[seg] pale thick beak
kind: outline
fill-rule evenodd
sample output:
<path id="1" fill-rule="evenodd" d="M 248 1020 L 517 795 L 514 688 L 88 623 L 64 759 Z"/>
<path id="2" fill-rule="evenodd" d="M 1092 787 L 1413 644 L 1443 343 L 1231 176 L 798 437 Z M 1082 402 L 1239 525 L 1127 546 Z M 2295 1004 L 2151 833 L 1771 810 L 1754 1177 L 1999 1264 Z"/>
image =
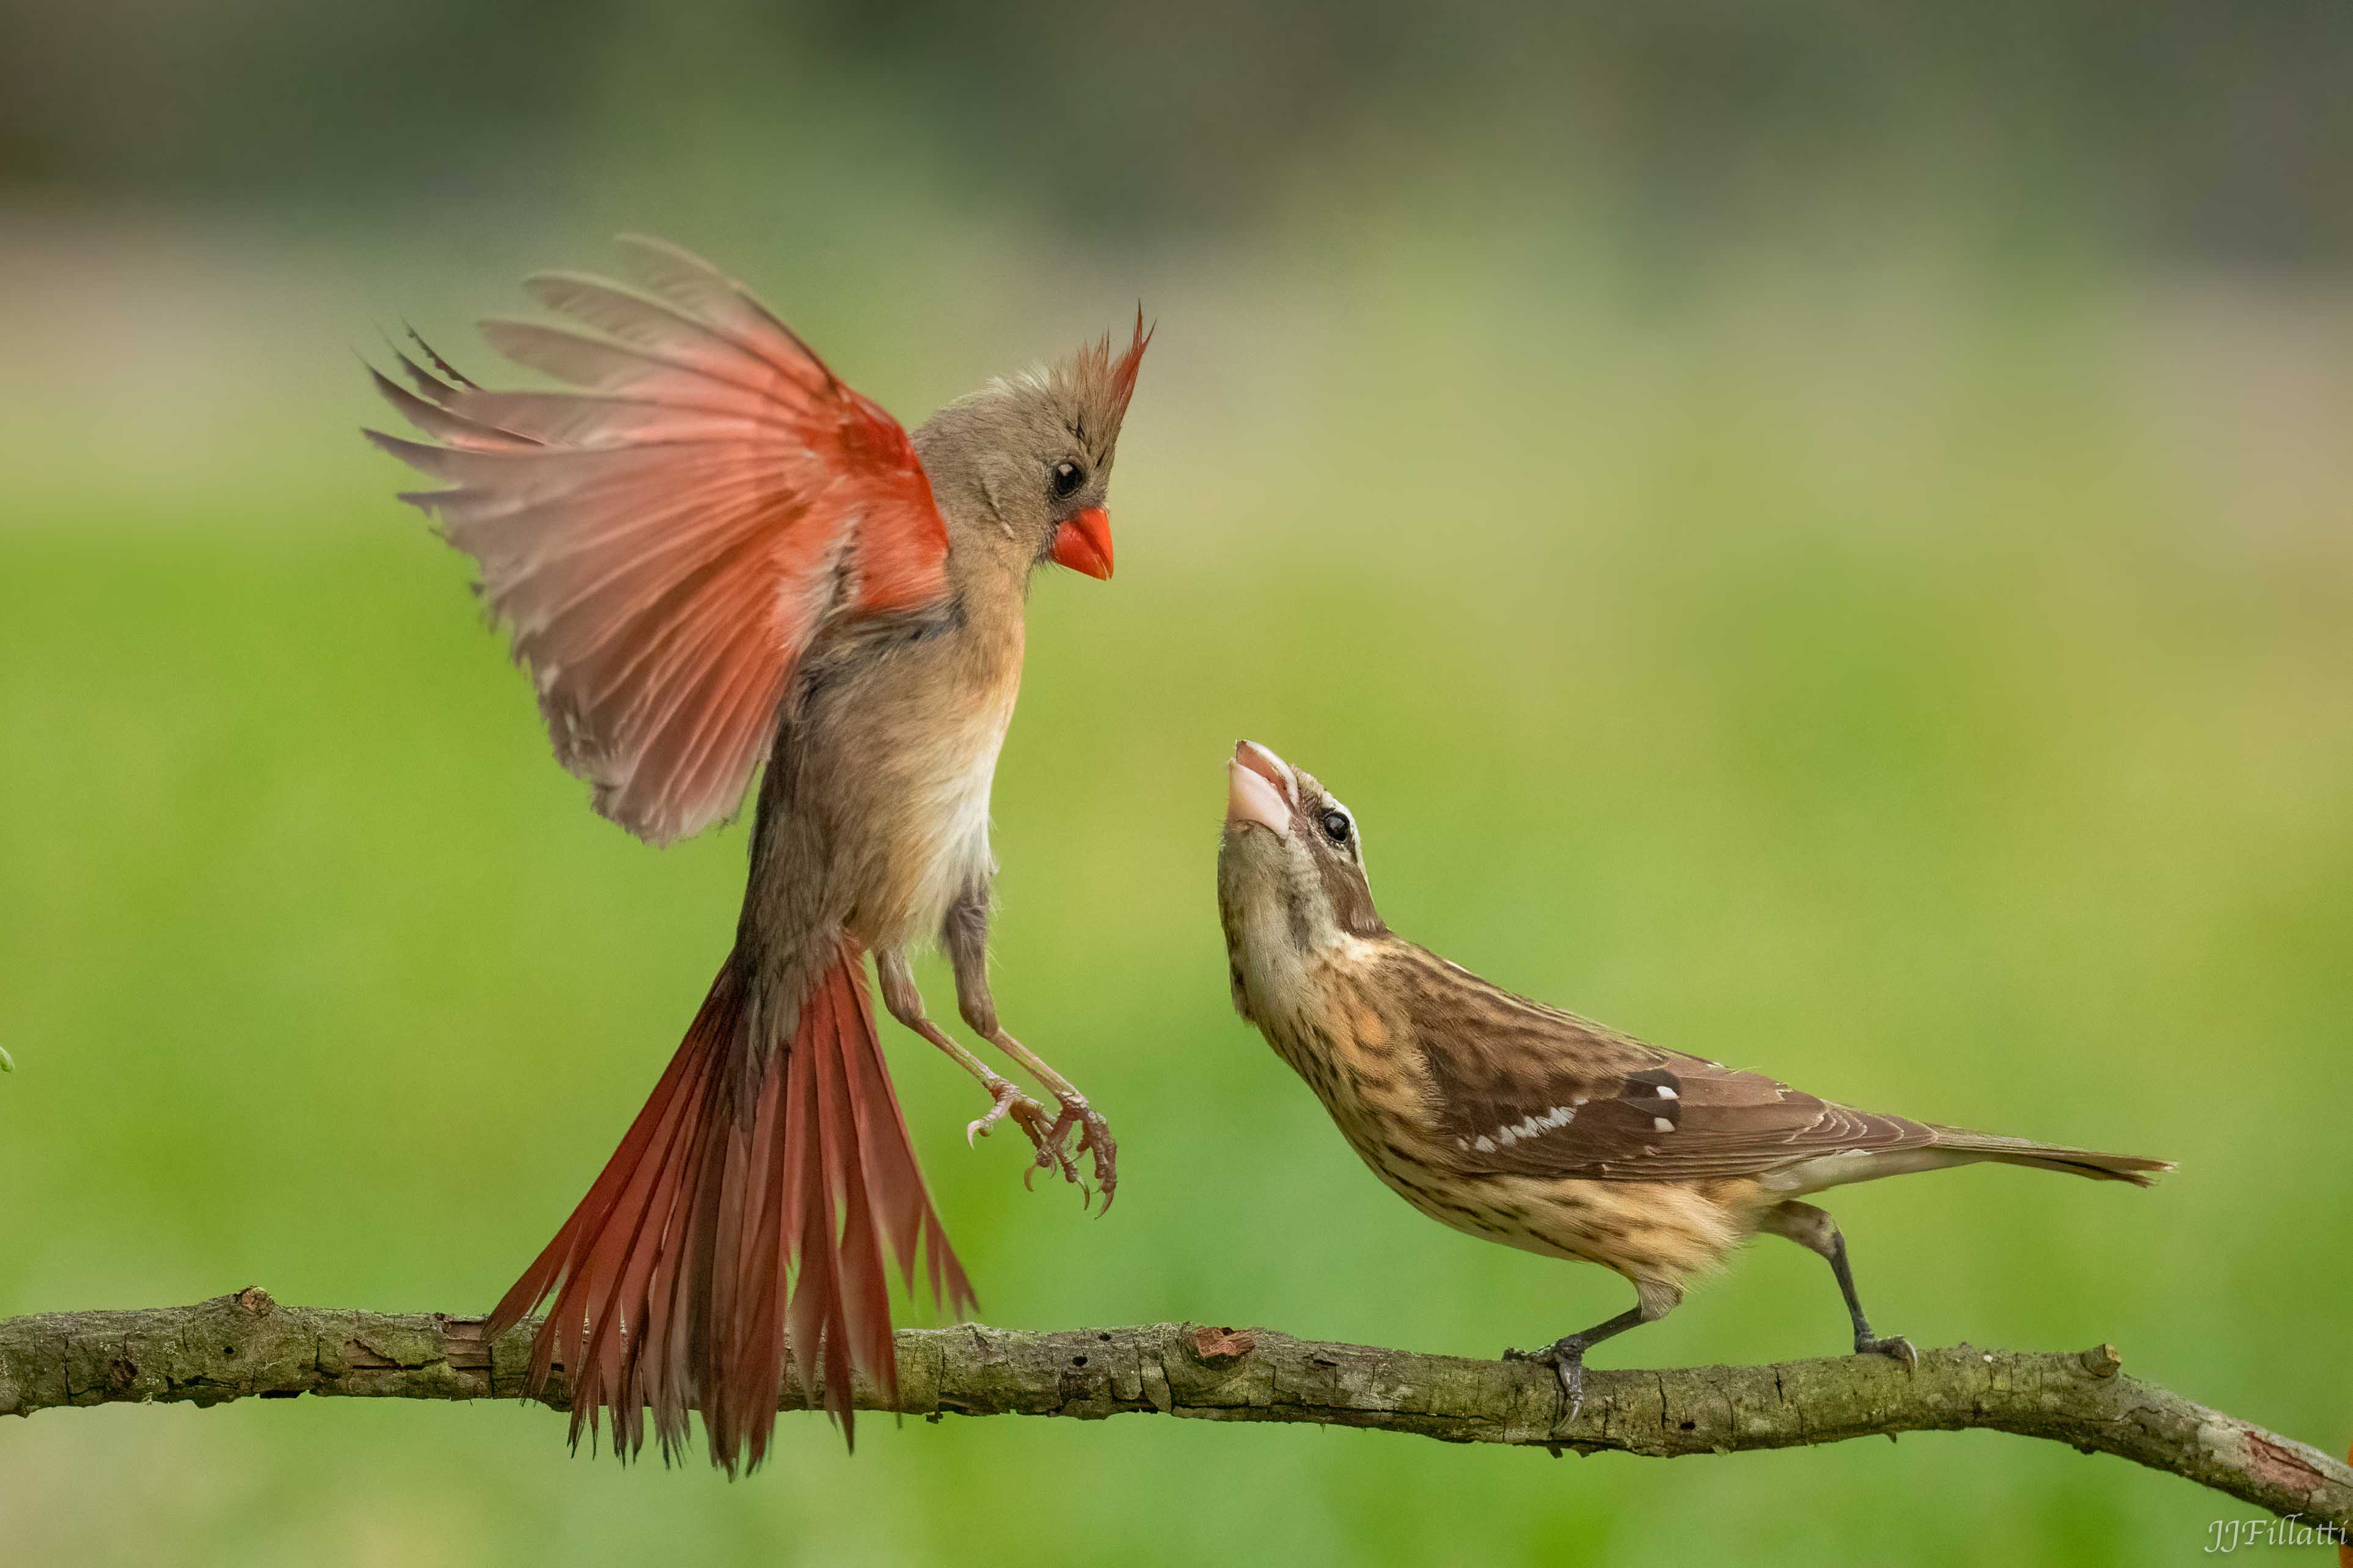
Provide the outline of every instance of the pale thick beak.
<path id="1" fill-rule="evenodd" d="M 1288 837 L 1297 786 L 1289 768 L 1269 749 L 1246 741 L 1238 743 L 1235 754 L 1228 763 L 1229 784 L 1228 825 L 1231 826 L 1257 825 L 1271 831 L 1279 837 Z"/>

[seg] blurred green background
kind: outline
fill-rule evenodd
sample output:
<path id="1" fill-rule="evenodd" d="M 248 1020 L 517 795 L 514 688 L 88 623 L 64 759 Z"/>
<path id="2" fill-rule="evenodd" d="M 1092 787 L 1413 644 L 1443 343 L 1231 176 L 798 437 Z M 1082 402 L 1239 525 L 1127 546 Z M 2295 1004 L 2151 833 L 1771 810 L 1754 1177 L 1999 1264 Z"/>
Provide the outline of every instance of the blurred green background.
<path id="1" fill-rule="evenodd" d="M 1839 1194 L 1873 1321 L 1926 1342 L 2121 1346 L 2133 1371 L 2332 1449 L 2352 1436 L 2353 1160 L 2343 1138 L 2353 858 L 2353 14 L 2341 5 L 1441 7 L 1433 5 L 903 6 L 6 0 L 0 11 L 0 1314 L 186 1301 L 259 1282 L 290 1302 L 484 1310 L 583 1191 L 673 1047 L 733 930 L 744 829 L 657 855 L 588 814 L 464 586 L 353 426 L 381 419 L 353 356 L 405 317 L 479 373 L 468 320 L 515 308 L 521 271 L 601 264 L 617 228 L 671 235 L 752 281 L 852 380 L 906 417 L 1147 309 L 1161 323 L 1121 451 L 1117 581 L 1040 583 L 1028 686 L 997 781 L 998 997 L 1012 1026 L 1097 1095 L 1123 1139 L 1122 1198 L 1098 1224 L 1065 1191 L 1025 1193 L 1004 1140 L 965 1151 L 970 1083 L 894 1031 L 908 1115 L 991 1322 L 1043 1327 L 1188 1318 L 1482 1355 L 1618 1310 L 1621 1282 L 1441 1231 L 1382 1191 L 1227 1001 L 1211 889 L 1225 749 L 1247 734 L 1323 773 L 1363 816 L 1383 911 L 1404 931 L 1518 989 L 1865 1106 L 2179 1159 L 2182 1174 L 2147 1194 L 1988 1169 Z M 9 1562 L 313 1563 L 1684 1561 L 2147 1563 L 2197 1556 L 2226 1500 L 2116 1461 L 1982 1432 L 1673 1464 L 1460 1449 L 1370 1434 L 1126 1420 L 867 1424 L 854 1461 L 821 1420 L 786 1419 L 778 1458 L 747 1483 L 566 1457 L 558 1418 L 525 1408 L 311 1402 L 57 1413 L 0 1426 L 0 1531 Z M 1783 1359 L 1840 1351 L 1843 1319 L 1818 1261 L 1769 1241 L 1597 1365 Z"/>

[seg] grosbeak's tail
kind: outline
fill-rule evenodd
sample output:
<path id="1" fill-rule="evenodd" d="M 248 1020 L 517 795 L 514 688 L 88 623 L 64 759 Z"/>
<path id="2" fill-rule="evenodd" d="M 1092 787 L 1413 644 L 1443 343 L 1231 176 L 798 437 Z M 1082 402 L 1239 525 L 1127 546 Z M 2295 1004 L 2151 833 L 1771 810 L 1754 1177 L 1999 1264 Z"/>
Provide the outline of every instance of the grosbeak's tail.
<path id="1" fill-rule="evenodd" d="M 853 1371 L 895 1405 L 897 1391 L 885 1257 L 886 1242 L 911 1289 L 920 1251 L 934 1295 L 960 1310 L 974 1298 L 930 1202 L 881 1052 L 859 950 L 843 941 L 808 986 L 790 1037 L 760 1037 L 766 1008 L 751 1006 L 743 969 L 731 954 L 661 1081 L 585 1199 L 490 1318 L 494 1338 L 554 1291 L 556 1303 L 535 1336 L 528 1387 L 536 1395 L 559 1365 L 573 1383 L 573 1442 L 609 1416 L 613 1452 L 627 1458 L 642 1449 L 648 1411 L 666 1461 L 685 1447 L 690 1410 L 701 1411 L 713 1462 L 732 1474 L 761 1463 L 774 1426 L 788 1347 L 804 1386 L 816 1391 L 851 1438 Z"/>
<path id="2" fill-rule="evenodd" d="M 2175 1163 L 2157 1158 L 2095 1151 L 1936 1125 L 1933 1148 L 2000 1163 L 2057 1171 L 2099 1180 L 2125 1181 L 2144 1188 L 2152 1184 L 2156 1177 L 2175 1171 Z"/>

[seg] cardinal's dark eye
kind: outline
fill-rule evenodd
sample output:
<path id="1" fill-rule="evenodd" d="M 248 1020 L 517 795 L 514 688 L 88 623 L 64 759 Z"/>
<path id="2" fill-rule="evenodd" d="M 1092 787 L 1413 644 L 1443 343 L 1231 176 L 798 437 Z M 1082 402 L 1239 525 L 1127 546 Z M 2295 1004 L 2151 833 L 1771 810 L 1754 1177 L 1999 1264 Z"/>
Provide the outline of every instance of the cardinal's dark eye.
<path id="1" fill-rule="evenodd" d="M 1052 493 L 1056 500 L 1066 499 L 1077 492 L 1082 486 L 1085 477 L 1082 469 L 1074 462 L 1065 459 L 1056 464 L 1050 471 L 1050 480 Z"/>
<path id="2" fill-rule="evenodd" d="M 1325 810 L 1320 819 L 1320 826 L 1326 837 L 1336 847 L 1344 847 L 1348 843 L 1352 829 L 1350 820 L 1345 813 L 1337 809 Z"/>

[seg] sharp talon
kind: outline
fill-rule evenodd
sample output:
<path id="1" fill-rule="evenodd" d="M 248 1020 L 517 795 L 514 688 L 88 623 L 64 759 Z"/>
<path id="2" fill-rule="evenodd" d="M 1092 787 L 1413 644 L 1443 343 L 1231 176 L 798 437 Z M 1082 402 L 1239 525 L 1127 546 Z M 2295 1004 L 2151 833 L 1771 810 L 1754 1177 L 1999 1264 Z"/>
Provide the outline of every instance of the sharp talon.
<path id="1" fill-rule="evenodd" d="M 1064 1101 L 1050 1124 L 1040 1127 L 1023 1123 L 1039 1150 L 1029 1178 L 1039 1169 L 1057 1170 L 1063 1179 L 1081 1187 L 1082 1208 L 1092 1208 L 1095 1189 L 1100 1188 L 1107 1212 L 1116 1181 L 1115 1146 L 1104 1120 L 1081 1099 Z M 1091 1184 L 1081 1174 L 1078 1159 L 1090 1153 L 1093 1160 L 1093 1180 Z M 1074 1147 L 1065 1147 L 1074 1129 L 1079 1134 Z"/>
<path id="2" fill-rule="evenodd" d="M 1013 1084 L 1001 1079 L 992 1079 L 988 1083 L 992 1104 L 988 1111 L 966 1125 L 967 1145 L 976 1146 L 976 1139 L 989 1135 L 999 1122 L 1009 1116 L 1039 1149 L 1035 1165 L 1051 1165 L 1054 1156 L 1048 1145 L 1048 1125 L 1044 1109 L 1039 1102 L 1019 1091 Z"/>

